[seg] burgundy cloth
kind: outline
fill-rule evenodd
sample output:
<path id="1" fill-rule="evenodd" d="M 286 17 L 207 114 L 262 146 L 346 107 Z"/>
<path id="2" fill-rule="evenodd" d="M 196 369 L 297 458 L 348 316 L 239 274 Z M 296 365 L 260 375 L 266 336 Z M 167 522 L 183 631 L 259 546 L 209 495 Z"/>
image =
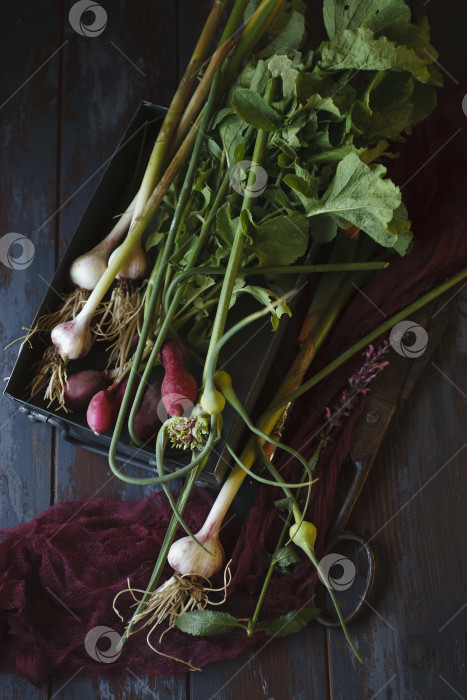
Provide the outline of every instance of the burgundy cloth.
<path id="1" fill-rule="evenodd" d="M 186 666 L 156 655 L 147 647 L 144 633 L 131 639 L 118 659 L 106 664 L 91 659 L 83 644 L 87 632 L 97 626 L 107 626 L 120 632 L 124 629 L 112 610 L 113 595 L 126 586 L 127 576 L 134 587 L 146 587 L 171 514 L 164 494 L 153 494 L 144 500 L 120 502 L 102 498 L 56 504 L 30 522 L 0 532 L 0 671 L 15 671 L 38 685 L 51 675 L 71 675 L 80 669 L 83 674 L 116 674 L 161 675 L 186 672 Z M 401 151 L 401 159 L 391 164 L 391 176 L 402 186 L 438 149 L 442 149 L 402 190 L 412 220 L 415 237 L 414 251 L 405 258 L 394 258 L 389 269 L 377 273 L 364 292 L 386 314 L 393 313 L 467 264 L 465 186 L 466 118 L 461 111 L 462 90 L 443 100 L 443 104 L 426 123 L 416 129 Z M 244 618 L 251 614 L 264 574 L 264 551 L 272 551 L 282 523 L 271 503 L 279 496 L 275 489 L 262 487 L 249 517 L 240 529 L 235 519 L 223 529 L 222 537 L 228 556 L 232 555 L 233 579 L 225 609 Z M 203 666 L 218 659 L 233 657 L 268 638 L 260 632 L 249 639 L 241 629 L 228 635 L 197 639 L 173 630 L 164 637 L 164 652 Z M 337 478 L 349 445 L 352 426 L 361 408 L 360 404 L 337 439 L 327 449 L 318 466 L 319 483 L 315 488 L 309 516 L 318 528 L 317 555 L 322 554 Z M 302 448 L 322 422 L 324 407 L 331 404 L 362 359 L 357 356 L 302 399 L 301 426 L 295 433 L 291 443 L 309 457 L 317 442 Z M 381 322 L 380 313 L 363 296 L 357 293 L 328 339 L 314 365 L 313 372 Z M 274 575 L 264 603 L 262 618 L 273 617 L 303 605 L 310 598 L 315 580 L 313 567 L 303 560 L 289 576 Z M 195 489 L 185 514 L 193 531 L 201 525 L 210 507 L 210 498 L 202 489 Z M 119 605 L 128 618 L 130 601 L 127 595 Z M 448 145 L 443 145 L 460 127 L 464 127 Z M 284 465 L 288 458 L 285 454 L 278 463 Z M 293 476 L 293 469 L 286 467 L 286 472 Z"/>

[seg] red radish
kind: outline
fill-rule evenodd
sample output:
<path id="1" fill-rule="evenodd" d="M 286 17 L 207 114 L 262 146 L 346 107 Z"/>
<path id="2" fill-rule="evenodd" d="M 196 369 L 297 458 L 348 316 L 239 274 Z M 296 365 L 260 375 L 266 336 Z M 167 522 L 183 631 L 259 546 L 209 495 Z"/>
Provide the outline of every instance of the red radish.
<path id="1" fill-rule="evenodd" d="M 117 400 L 120 406 L 122 401 L 127 387 L 128 379 L 125 380 L 119 384 L 115 391 L 115 395 Z M 140 378 L 139 376 L 136 376 L 133 388 L 132 390 L 131 401 L 133 401 L 139 384 Z"/>
<path id="2" fill-rule="evenodd" d="M 115 369 L 108 369 L 104 370 L 100 373 L 104 381 L 106 386 L 110 386 L 112 384 L 116 377 L 118 373 Z"/>
<path id="3" fill-rule="evenodd" d="M 87 421 L 90 428 L 98 435 L 112 427 L 116 422 L 125 391 L 128 380 L 127 379 L 116 386 L 112 385 L 94 395 L 89 404 L 87 412 Z M 136 385 L 133 390 L 133 399 L 136 392 L 139 377 L 137 379 Z"/>
<path id="4" fill-rule="evenodd" d="M 76 410 L 85 410 L 93 396 L 98 392 L 106 387 L 106 383 L 101 373 L 95 370 L 85 370 L 69 376 L 67 379 L 65 391 L 65 405 L 69 408 Z"/>
<path id="5" fill-rule="evenodd" d="M 114 390 L 110 387 L 95 394 L 89 404 L 87 411 L 87 421 L 89 426 L 97 436 L 112 427 L 116 422 L 120 406 L 120 401 L 118 401 Z"/>
<path id="6" fill-rule="evenodd" d="M 152 443 L 156 438 L 161 421 L 158 415 L 158 410 L 161 398 L 161 380 L 156 380 L 149 385 L 146 389 L 143 400 L 135 418 L 134 429 L 137 437 L 144 443 Z"/>
<path id="7" fill-rule="evenodd" d="M 159 357 L 161 364 L 166 369 L 161 388 L 162 400 L 167 411 L 170 416 L 183 415 L 184 411 L 192 405 L 196 400 L 198 391 L 197 382 L 187 367 L 189 358 L 189 354 L 187 348 L 181 340 L 175 337 L 168 337 L 162 347 Z"/>

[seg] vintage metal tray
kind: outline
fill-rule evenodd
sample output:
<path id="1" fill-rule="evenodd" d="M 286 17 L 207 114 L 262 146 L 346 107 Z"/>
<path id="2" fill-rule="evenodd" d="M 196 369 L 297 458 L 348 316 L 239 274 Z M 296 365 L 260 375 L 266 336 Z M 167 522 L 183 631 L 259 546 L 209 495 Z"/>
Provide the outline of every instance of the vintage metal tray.
<path id="1" fill-rule="evenodd" d="M 71 240 L 37 312 L 36 318 L 58 307 L 60 293 L 68 287 L 68 269 L 74 259 L 95 245 L 109 231 L 116 212 L 123 211 L 131 200 L 142 177 L 144 166 L 166 110 L 146 101 L 140 105 L 119 146 L 109 163 Z M 290 305 L 294 308 L 293 318 L 283 317 L 277 331 L 273 333 L 269 319 L 261 319 L 236 336 L 228 346 L 224 356 L 225 369 L 234 377 L 238 394 L 253 417 L 259 408 L 257 400 L 260 395 L 263 405 L 272 398 L 277 384 L 273 377 L 279 377 L 292 358 L 296 347 L 295 343 L 281 343 L 285 335 L 295 338 L 305 308 L 300 308 L 298 293 Z M 64 411 L 49 409 L 41 394 L 33 397 L 28 396 L 27 387 L 32 378 L 34 365 L 39 361 L 47 345 L 47 339 L 36 334 L 29 342 L 23 343 L 4 393 L 18 404 L 21 411 L 27 414 L 31 421 L 46 423 L 59 430 L 64 440 L 98 453 L 106 454 L 111 440 L 111 432 L 97 436 L 88 428 L 84 412 L 68 413 Z M 119 445 L 118 459 L 129 465 L 154 471 L 156 464 L 152 449 L 141 449 L 132 445 L 128 435 L 123 435 Z M 223 454 L 212 457 L 200 479 L 200 483 L 216 485 L 221 481 L 227 462 Z M 242 438 L 242 425 L 227 408 L 224 414 L 224 424 L 230 443 L 235 449 Z M 179 451 L 168 451 L 165 467 L 167 472 L 184 463 L 185 454 Z M 255 308 L 255 302 L 244 299 L 237 302 L 231 322 Z M 89 357 L 73 364 L 73 371 L 96 365 Z M 273 364 L 272 381 L 267 378 Z M 303 287 L 302 281 L 297 281 L 297 288 Z"/>

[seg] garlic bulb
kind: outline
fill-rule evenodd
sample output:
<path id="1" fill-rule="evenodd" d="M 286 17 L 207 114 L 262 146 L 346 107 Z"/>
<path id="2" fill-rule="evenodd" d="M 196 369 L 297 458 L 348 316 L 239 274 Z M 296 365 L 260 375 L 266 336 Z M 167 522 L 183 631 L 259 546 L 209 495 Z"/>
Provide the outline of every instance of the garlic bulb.
<path id="1" fill-rule="evenodd" d="M 75 260 L 70 267 L 69 274 L 71 281 L 78 287 L 91 291 L 94 289 L 98 281 L 105 271 L 107 267 L 108 256 L 110 251 L 107 252 L 98 246 L 91 251 L 82 255 Z"/>
<path id="2" fill-rule="evenodd" d="M 147 259 L 140 239 L 134 245 L 129 255 L 117 274 L 116 278 L 121 281 L 126 280 L 137 280 L 145 277 L 148 268 Z M 110 264 L 120 248 L 120 246 L 111 253 L 108 263 Z"/>
<path id="3" fill-rule="evenodd" d="M 81 288 L 92 291 L 95 287 L 107 268 L 109 257 L 112 250 L 121 238 L 123 234 L 127 232 L 131 222 L 132 214 L 136 200 L 136 196 L 127 210 L 122 214 L 113 228 L 107 236 L 97 245 L 88 252 L 78 257 L 72 264 L 69 271 L 69 275 L 72 283 Z"/>
<path id="4" fill-rule="evenodd" d="M 79 315 L 73 320 L 60 324 L 53 329 L 51 335 L 52 341 L 58 352 L 65 361 L 78 359 L 88 353 L 92 344 L 92 338 L 87 317 Z"/>
<path id="5" fill-rule="evenodd" d="M 168 557 L 168 561 L 174 570 L 181 574 L 199 574 L 208 578 L 220 571 L 222 568 L 225 556 L 223 548 L 220 542 L 217 526 L 214 531 L 212 526 L 206 527 L 206 523 L 201 530 L 195 536 L 206 548 L 213 556 L 207 553 L 189 536 L 183 538 L 173 543 L 169 551 Z"/>

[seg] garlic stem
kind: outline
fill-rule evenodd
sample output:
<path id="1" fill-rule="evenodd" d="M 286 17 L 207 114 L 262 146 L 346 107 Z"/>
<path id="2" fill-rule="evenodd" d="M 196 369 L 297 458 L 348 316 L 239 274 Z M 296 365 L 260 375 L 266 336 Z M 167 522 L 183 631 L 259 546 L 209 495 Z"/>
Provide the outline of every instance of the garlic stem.
<path id="1" fill-rule="evenodd" d="M 82 310 L 77 317 L 92 318 L 102 299 L 114 280 L 120 269 L 126 260 L 136 242 L 140 239 L 148 224 L 176 176 L 184 164 L 191 150 L 198 131 L 199 126 L 197 122 L 192 128 L 143 209 L 132 226 L 123 244 L 118 248 L 112 261 L 108 266 L 96 285 Z"/>
<path id="2" fill-rule="evenodd" d="M 228 54 L 235 44 L 234 40 L 229 40 L 224 42 L 216 51 L 213 55 L 209 64 L 197 88 L 185 110 L 173 138 L 170 150 L 173 151 L 181 141 L 188 128 L 194 121 L 199 111 L 201 105 L 205 100 L 208 94 L 217 67 L 222 64 Z"/>
<path id="3" fill-rule="evenodd" d="M 198 73 L 201 67 L 217 30 L 225 8 L 226 0 L 215 0 L 187 67 L 177 89 L 156 140 L 137 198 L 130 228 L 133 228 L 140 213 L 145 206 L 161 174 L 167 152 L 181 115 Z M 181 133 L 182 138 L 186 133 Z"/>

